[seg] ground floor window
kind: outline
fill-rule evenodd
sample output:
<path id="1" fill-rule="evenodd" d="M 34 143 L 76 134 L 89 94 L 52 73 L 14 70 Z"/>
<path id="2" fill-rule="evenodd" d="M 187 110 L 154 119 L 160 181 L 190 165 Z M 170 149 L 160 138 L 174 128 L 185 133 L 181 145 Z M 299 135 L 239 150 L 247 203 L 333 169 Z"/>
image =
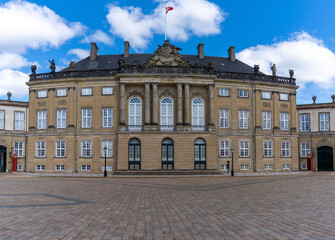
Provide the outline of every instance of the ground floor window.
<path id="1" fill-rule="evenodd" d="M 17 165 L 17 170 L 23 170 L 23 165 Z"/>
<path id="2" fill-rule="evenodd" d="M 45 165 L 36 165 L 36 171 L 44 171 L 45 169 Z"/>
<path id="3" fill-rule="evenodd" d="M 91 169 L 91 165 L 82 165 L 81 168 L 82 171 L 90 171 Z"/>
<path id="4" fill-rule="evenodd" d="M 222 171 L 227 170 L 227 165 L 223 164 L 222 163 L 220 167 Z"/>
<path id="5" fill-rule="evenodd" d="M 265 170 L 272 170 L 273 169 L 273 165 L 271 164 L 265 164 L 264 167 Z"/>
<path id="6" fill-rule="evenodd" d="M 134 138 L 129 141 L 128 157 L 129 165 L 129 170 L 140 170 L 141 168 L 141 144 L 139 139 L 135 138 Z"/>
<path id="7" fill-rule="evenodd" d="M 307 165 L 308 164 L 305 163 L 301 164 L 301 168 L 302 170 L 306 170 L 307 169 Z"/>
<path id="8" fill-rule="evenodd" d="M 107 172 L 108 171 L 112 171 L 112 165 L 106 165 Z M 102 171 L 105 171 L 105 165 L 102 166 Z"/>
<path id="9" fill-rule="evenodd" d="M 65 170 L 65 166 L 63 165 L 56 165 L 56 171 L 64 171 Z"/>
<path id="10" fill-rule="evenodd" d="M 283 164 L 283 170 L 290 170 L 290 164 Z"/>
<path id="11" fill-rule="evenodd" d="M 240 166 L 240 170 L 249 170 L 249 165 L 247 164 L 241 164 Z"/>
<path id="12" fill-rule="evenodd" d="M 194 150 L 194 158 L 195 164 L 194 166 L 195 170 L 202 170 L 206 169 L 206 144 L 204 140 L 199 138 L 195 141 Z"/>

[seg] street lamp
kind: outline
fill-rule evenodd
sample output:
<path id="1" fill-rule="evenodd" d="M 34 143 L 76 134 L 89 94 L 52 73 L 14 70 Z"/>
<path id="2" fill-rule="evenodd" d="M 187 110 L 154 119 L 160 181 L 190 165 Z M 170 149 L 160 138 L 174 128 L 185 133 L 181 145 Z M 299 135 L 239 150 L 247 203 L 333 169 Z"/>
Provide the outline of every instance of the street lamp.
<path id="1" fill-rule="evenodd" d="M 106 156 L 107 146 L 104 146 L 105 161 L 104 175 L 104 177 L 107 177 L 107 171 L 106 160 Z"/>
<path id="2" fill-rule="evenodd" d="M 230 150 L 231 150 L 232 157 L 232 161 L 231 172 L 231 176 L 234 176 L 234 171 L 233 164 L 234 166 L 233 162 L 234 164 L 233 159 L 233 154 L 234 148 L 232 145 Z"/>

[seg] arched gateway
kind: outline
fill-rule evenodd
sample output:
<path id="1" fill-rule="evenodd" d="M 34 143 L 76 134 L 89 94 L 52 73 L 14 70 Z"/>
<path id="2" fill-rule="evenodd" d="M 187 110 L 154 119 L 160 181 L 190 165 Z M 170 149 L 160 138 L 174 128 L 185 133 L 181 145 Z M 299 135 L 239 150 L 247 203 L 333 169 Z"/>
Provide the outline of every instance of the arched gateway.
<path id="1" fill-rule="evenodd" d="M 318 163 L 317 161 L 318 167 L 318 171 L 333 171 L 333 148 L 328 146 L 317 147 L 317 157 Z"/>

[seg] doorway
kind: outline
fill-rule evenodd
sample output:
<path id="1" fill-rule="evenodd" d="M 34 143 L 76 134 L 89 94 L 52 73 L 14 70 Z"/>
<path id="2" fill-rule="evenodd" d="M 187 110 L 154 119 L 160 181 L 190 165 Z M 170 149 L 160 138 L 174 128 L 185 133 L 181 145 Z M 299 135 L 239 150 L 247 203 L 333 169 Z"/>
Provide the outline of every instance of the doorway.
<path id="1" fill-rule="evenodd" d="M 328 146 L 324 146 L 317 148 L 317 155 L 318 163 L 317 161 L 318 167 L 318 171 L 333 171 L 333 148 Z"/>
<path id="2" fill-rule="evenodd" d="M 0 144 L 0 172 L 6 172 L 6 158 L 7 148 L 5 146 L 1 146 Z"/>

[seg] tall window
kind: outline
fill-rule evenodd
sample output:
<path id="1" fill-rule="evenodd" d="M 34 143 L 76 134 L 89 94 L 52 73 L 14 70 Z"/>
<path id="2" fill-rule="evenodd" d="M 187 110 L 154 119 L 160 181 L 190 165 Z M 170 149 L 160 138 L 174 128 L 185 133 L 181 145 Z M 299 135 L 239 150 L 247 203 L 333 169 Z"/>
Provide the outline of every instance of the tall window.
<path id="1" fill-rule="evenodd" d="M 102 109 L 102 123 L 103 127 L 109 128 L 107 127 L 113 127 L 113 109 L 111 108 L 106 108 Z"/>
<path id="2" fill-rule="evenodd" d="M 47 111 L 37 111 L 37 128 L 40 129 L 46 129 L 47 113 Z"/>
<path id="3" fill-rule="evenodd" d="M 310 118 L 309 120 L 310 115 L 308 114 L 302 114 L 300 115 L 301 131 L 309 131 L 310 129 Z"/>
<path id="4" fill-rule="evenodd" d="M 82 141 L 81 144 L 81 157 L 91 157 L 92 151 L 91 149 L 92 147 L 91 141 L 85 140 L 87 141 Z"/>
<path id="5" fill-rule="evenodd" d="M 197 126 L 203 126 L 205 125 L 204 118 L 204 102 L 203 100 L 199 98 L 195 98 L 192 102 L 192 125 Z"/>
<path id="6" fill-rule="evenodd" d="M 102 146 L 102 155 L 104 158 L 105 154 L 105 147 L 107 147 L 106 152 L 106 157 L 113 157 L 113 141 L 109 140 L 104 140 L 106 141 L 102 141 L 101 148 Z"/>
<path id="7" fill-rule="evenodd" d="M 271 129 L 271 112 L 262 112 L 262 121 L 263 129 Z"/>
<path id="8" fill-rule="evenodd" d="M 141 126 L 142 124 L 142 103 L 140 99 L 136 97 L 135 97 L 131 99 L 129 103 L 129 123 L 130 127 L 133 126 Z"/>
<path id="9" fill-rule="evenodd" d="M 287 113 L 280 113 L 280 129 L 283 130 L 288 130 L 289 128 L 289 114 Z"/>
<path id="10" fill-rule="evenodd" d="M 281 147 L 282 157 L 290 157 L 291 152 L 290 149 L 290 142 L 288 141 L 284 141 L 281 143 Z"/>
<path id="11" fill-rule="evenodd" d="M 249 141 L 240 141 L 240 157 L 249 157 Z"/>
<path id="12" fill-rule="evenodd" d="M 230 153 L 229 150 L 230 152 L 230 146 L 229 148 L 230 142 L 226 140 L 221 140 L 220 143 L 220 157 L 229 157 Z"/>
<path id="13" fill-rule="evenodd" d="M 0 113 L 0 129 L 4 129 L 4 119 L 5 121 L 4 117 L 5 117 L 4 111 L 1 110 Z"/>
<path id="14" fill-rule="evenodd" d="M 220 119 L 219 120 L 220 128 L 229 128 L 229 110 L 219 110 L 219 115 Z"/>
<path id="15" fill-rule="evenodd" d="M 82 128 L 90 128 L 92 125 L 92 109 L 82 109 Z"/>
<path id="16" fill-rule="evenodd" d="M 320 131 L 329 131 L 329 113 L 321 113 L 320 116 Z"/>
<path id="17" fill-rule="evenodd" d="M 15 112 L 15 130 L 23 130 L 24 128 L 24 113 L 22 112 Z"/>
<path id="18" fill-rule="evenodd" d="M 23 142 L 14 142 L 14 152 L 16 153 L 17 157 L 23 157 Z"/>
<path id="19" fill-rule="evenodd" d="M 161 123 L 159 123 L 163 126 L 167 126 L 167 125 L 172 127 L 173 125 L 173 101 L 169 98 L 163 98 L 161 101 L 161 121 L 160 119 Z"/>
<path id="20" fill-rule="evenodd" d="M 307 156 L 310 152 L 310 143 L 308 142 L 305 142 L 301 143 L 301 157 L 307 157 Z"/>
<path id="21" fill-rule="evenodd" d="M 162 170 L 173 170 L 174 168 L 174 150 L 173 141 L 170 139 L 169 138 L 165 138 L 162 142 Z"/>
<path id="22" fill-rule="evenodd" d="M 239 128 L 242 129 L 248 129 L 249 115 L 249 111 L 247 110 L 240 110 L 239 113 Z"/>
<path id="23" fill-rule="evenodd" d="M 45 157 L 46 155 L 46 142 L 44 141 L 37 141 L 36 144 L 36 157 Z"/>
<path id="24" fill-rule="evenodd" d="M 271 141 L 264 141 L 263 144 L 263 156 L 266 157 L 272 157 L 273 155 L 273 142 Z"/>
<path id="25" fill-rule="evenodd" d="M 56 157 L 65 157 L 66 155 L 66 142 L 64 141 L 56 141 L 55 144 L 55 151 Z"/>
<path id="26" fill-rule="evenodd" d="M 140 170 L 141 168 L 141 144 L 139 140 L 140 139 L 134 138 L 129 141 L 128 152 L 128 169 L 131 170 Z"/>
<path id="27" fill-rule="evenodd" d="M 66 119 L 67 111 L 65 110 L 57 110 L 57 128 L 66 128 Z"/>
<path id="28" fill-rule="evenodd" d="M 197 170 L 202 170 L 206 169 L 206 144 L 204 140 L 199 138 L 195 141 L 194 150 L 194 156 L 195 164 L 194 168 Z"/>

